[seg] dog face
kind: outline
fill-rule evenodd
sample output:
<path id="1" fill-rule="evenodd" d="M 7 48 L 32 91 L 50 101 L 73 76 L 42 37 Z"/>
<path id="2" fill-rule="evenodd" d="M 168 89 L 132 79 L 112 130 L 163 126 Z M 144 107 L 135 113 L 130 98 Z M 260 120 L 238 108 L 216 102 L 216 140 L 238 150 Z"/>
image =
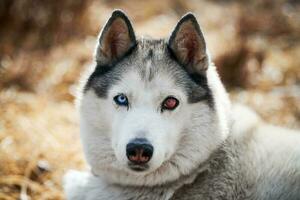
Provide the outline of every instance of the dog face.
<path id="1" fill-rule="evenodd" d="M 96 59 L 96 66 L 84 81 L 84 87 L 79 99 L 81 136 L 86 157 L 95 174 L 101 176 L 114 183 L 134 185 L 154 185 L 174 180 L 195 170 L 201 163 L 208 159 L 210 155 L 227 136 L 227 125 L 224 107 L 227 101 L 227 96 L 214 70 L 214 66 L 209 66 L 209 61 L 203 36 L 195 17 L 191 14 L 186 15 L 180 20 L 168 41 L 162 40 L 136 40 L 130 21 L 121 11 L 114 11 L 101 33 L 95 55 Z M 216 98 L 223 98 L 219 102 Z"/>

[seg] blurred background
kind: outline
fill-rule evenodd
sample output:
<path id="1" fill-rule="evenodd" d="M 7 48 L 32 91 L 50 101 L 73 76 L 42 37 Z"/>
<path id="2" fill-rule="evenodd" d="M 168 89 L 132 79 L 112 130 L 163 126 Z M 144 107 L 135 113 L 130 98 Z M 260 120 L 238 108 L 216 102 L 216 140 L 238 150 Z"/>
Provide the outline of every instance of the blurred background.
<path id="1" fill-rule="evenodd" d="M 23 200 L 36 199 L 64 199 L 61 184 L 62 175 L 68 169 L 86 169 L 79 140 L 78 118 L 74 105 L 74 96 L 81 72 L 91 63 L 97 35 L 113 9 L 120 8 L 127 12 L 133 23 L 137 36 L 146 35 L 154 37 L 168 37 L 180 16 L 189 11 L 194 11 L 204 31 L 212 58 L 217 66 L 223 82 L 228 90 L 233 101 L 247 104 L 260 114 L 264 120 L 270 123 L 291 128 L 300 128 L 300 0 L 189 0 L 154 0 L 150 1 L 132 0 L 127 1 L 115 0 L 98 1 L 94 0 L 66 0 L 62 1 L 42 0 L 0 0 L 0 200 L 19 199 Z"/>

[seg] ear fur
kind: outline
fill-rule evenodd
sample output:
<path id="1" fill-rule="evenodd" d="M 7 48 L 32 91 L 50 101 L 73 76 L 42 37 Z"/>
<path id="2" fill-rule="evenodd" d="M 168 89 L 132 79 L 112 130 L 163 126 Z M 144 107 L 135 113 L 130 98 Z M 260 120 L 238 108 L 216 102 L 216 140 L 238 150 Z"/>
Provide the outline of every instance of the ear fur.
<path id="1" fill-rule="evenodd" d="M 115 10 L 105 25 L 100 34 L 99 41 L 96 51 L 95 57 L 98 64 L 103 65 L 110 65 L 124 56 L 136 45 L 136 38 L 130 21 L 126 15 L 120 10 Z"/>
<path id="2" fill-rule="evenodd" d="M 194 15 L 190 13 L 188 13 L 180 19 L 171 35 L 169 39 L 168 45 L 170 50 L 175 56 L 178 62 L 190 73 L 196 73 L 205 74 L 209 64 L 209 60 L 208 56 L 206 52 L 206 45 L 204 37 L 199 25 Z"/>

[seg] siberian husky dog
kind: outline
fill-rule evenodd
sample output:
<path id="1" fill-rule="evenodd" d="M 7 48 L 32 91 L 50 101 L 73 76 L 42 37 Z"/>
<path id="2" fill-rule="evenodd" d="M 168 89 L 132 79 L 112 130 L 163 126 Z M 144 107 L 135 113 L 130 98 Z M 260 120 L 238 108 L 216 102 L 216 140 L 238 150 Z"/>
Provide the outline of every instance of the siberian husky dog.
<path id="1" fill-rule="evenodd" d="M 168 40 L 137 39 L 130 21 L 122 11 L 115 10 L 100 33 L 95 53 L 95 64 L 85 76 L 78 100 L 79 104 L 81 137 L 86 158 L 91 168 L 90 172 L 69 171 L 64 178 L 64 188 L 68 200 L 161 200 L 238 199 L 273 200 L 284 199 L 293 200 L 300 199 L 300 133 L 266 124 L 247 108 L 239 105 L 231 106 L 226 92 L 208 55 L 204 37 L 194 15 L 190 13 L 181 18 Z"/>

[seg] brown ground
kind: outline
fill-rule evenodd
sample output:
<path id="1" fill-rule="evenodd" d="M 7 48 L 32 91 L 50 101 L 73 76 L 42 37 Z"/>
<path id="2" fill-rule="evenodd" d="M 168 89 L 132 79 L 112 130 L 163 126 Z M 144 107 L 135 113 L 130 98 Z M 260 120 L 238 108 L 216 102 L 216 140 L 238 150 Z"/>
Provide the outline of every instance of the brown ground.
<path id="1" fill-rule="evenodd" d="M 209 48 L 223 80 L 229 90 L 233 100 L 251 105 L 267 122 L 292 128 L 300 128 L 300 4 L 295 0 L 273 0 L 237 1 L 207 0 L 203 1 L 165 0 L 142 1 L 138 0 L 124 1 L 68 0 L 55 2 L 50 0 L 41 1 L 3 0 L 0 4 L 0 199 L 64 199 L 60 181 L 65 171 L 70 168 L 83 169 L 85 165 L 79 140 L 78 119 L 73 103 L 77 82 L 81 71 L 90 64 L 98 31 L 114 8 L 122 8 L 129 14 L 138 35 L 147 35 L 155 37 L 167 37 L 181 15 L 188 11 L 193 11 L 197 15 L 207 39 Z"/>

